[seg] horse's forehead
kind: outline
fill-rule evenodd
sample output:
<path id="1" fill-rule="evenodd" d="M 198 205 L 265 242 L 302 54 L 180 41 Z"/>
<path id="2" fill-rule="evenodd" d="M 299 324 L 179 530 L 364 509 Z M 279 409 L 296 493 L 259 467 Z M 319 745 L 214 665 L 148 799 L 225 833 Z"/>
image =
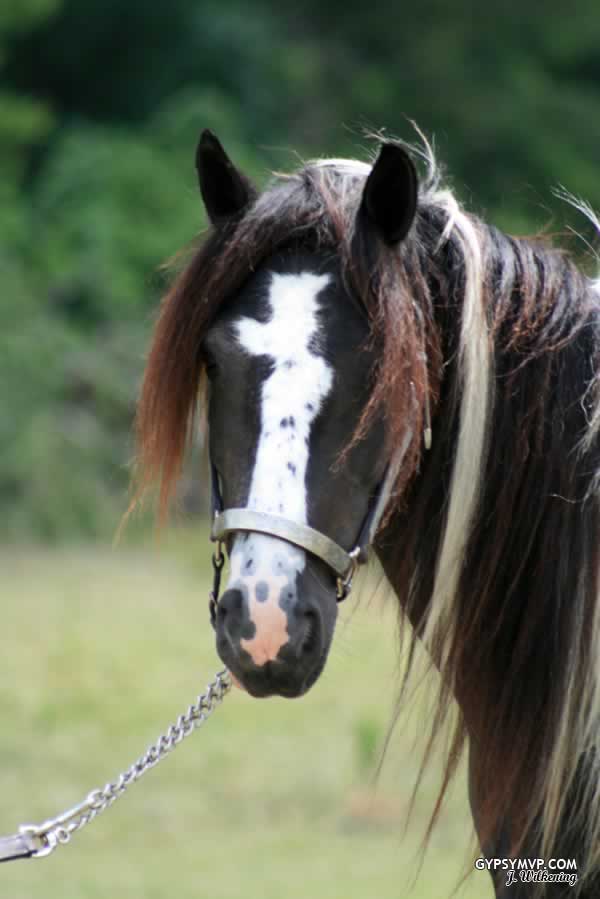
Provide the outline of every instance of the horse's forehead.
<path id="1" fill-rule="evenodd" d="M 322 329 L 322 319 L 319 313 L 322 307 L 322 293 L 332 280 L 330 274 L 317 274 L 307 271 L 296 273 L 284 273 L 272 271 L 269 276 L 261 303 L 254 303 L 247 313 L 243 308 L 233 322 L 238 341 L 248 353 L 255 355 L 267 354 L 276 357 L 283 354 L 291 359 L 295 356 L 304 355 L 317 348 L 317 339 Z"/>
<path id="2" fill-rule="evenodd" d="M 333 370 L 324 357 L 323 323 L 320 314 L 320 297 L 331 281 L 331 275 L 308 272 L 286 273 L 272 273 L 267 297 L 269 316 L 262 320 L 242 315 L 232 323 L 239 348 L 250 357 L 269 358 L 271 365 L 262 385 L 260 396 L 262 430 L 260 440 L 272 468 L 275 459 L 285 455 L 285 480 L 303 483 L 311 425 L 332 386 Z"/>
<path id="3" fill-rule="evenodd" d="M 241 287 L 222 304 L 211 324 L 208 333 L 230 332 L 232 324 L 241 318 L 254 318 L 264 323 L 276 314 L 279 321 L 297 322 L 303 317 L 314 314 L 316 310 L 327 308 L 329 312 L 338 304 L 332 301 L 340 292 L 344 292 L 339 264 L 333 256 L 326 258 L 317 253 L 298 251 L 298 253 L 284 252 L 277 254 L 248 275 Z"/>

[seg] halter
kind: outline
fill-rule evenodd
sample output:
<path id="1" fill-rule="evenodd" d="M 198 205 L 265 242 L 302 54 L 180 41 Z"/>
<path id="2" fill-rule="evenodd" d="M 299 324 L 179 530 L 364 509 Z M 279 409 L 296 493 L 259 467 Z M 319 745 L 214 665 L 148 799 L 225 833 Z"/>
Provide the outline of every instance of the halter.
<path id="1" fill-rule="evenodd" d="M 328 536 L 310 526 L 282 517 L 245 508 L 225 509 L 220 486 L 219 475 L 211 459 L 210 463 L 213 521 L 210 540 L 218 544 L 212 560 L 214 573 L 213 588 L 209 596 L 209 605 L 211 620 L 214 626 L 219 593 L 221 574 L 225 559 L 222 549 L 228 536 L 240 532 L 261 533 L 281 539 L 304 550 L 325 563 L 335 575 L 337 601 L 341 602 L 349 595 L 357 568 L 368 560 L 368 551 L 373 541 L 386 507 L 401 465 L 412 438 L 413 432 L 409 427 L 399 448 L 394 452 L 384 475 L 373 497 L 352 549 L 346 550 Z"/>

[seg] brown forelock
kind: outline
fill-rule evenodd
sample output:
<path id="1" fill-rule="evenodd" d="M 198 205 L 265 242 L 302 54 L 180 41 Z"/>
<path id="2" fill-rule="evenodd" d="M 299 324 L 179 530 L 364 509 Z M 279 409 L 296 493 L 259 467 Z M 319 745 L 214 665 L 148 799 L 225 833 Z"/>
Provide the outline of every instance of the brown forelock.
<path id="1" fill-rule="evenodd" d="M 413 436 L 396 481 L 395 494 L 400 499 L 417 470 L 421 456 L 426 398 L 435 406 L 441 373 L 441 352 L 438 331 L 434 324 L 433 306 L 430 288 L 431 271 L 426 262 L 417 230 L 424 224 L 417 219 L 414 232 L 398 247 L 387 246 L 372 229 L 358 222 L 348 246 L 345 261 L 348 282 L 367 309 L 370 319 L 372 344 L 377 347 L 377 362 L 372 375 L 372 390 L 353 437 L 353 443 L 362 439 L 374 420 L 383 412 L 386 426 L 386 451 L 388 455 L 401 444 L 408 427 L 412 428 Z"/>

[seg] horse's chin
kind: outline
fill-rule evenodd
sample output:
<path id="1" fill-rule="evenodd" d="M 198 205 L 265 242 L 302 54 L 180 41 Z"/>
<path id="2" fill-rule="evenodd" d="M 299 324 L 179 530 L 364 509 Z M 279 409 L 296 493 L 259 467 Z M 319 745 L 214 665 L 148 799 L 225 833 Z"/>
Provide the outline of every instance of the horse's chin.
<path id="1" fill-rule="evenodd" d="M 282 681 L 275 677 L 262 676 L 259 668 L 255 674 L 239 677 L 230 671 L 231 682 L 236 688 L 254 698 L 263 699 L 275 696 L 290 699 L 300 698 L 306 694 L 317 681 L 322 672 L 326 662 L 327 654 L 325 654 L 316 667 L 302 680 Z"/>

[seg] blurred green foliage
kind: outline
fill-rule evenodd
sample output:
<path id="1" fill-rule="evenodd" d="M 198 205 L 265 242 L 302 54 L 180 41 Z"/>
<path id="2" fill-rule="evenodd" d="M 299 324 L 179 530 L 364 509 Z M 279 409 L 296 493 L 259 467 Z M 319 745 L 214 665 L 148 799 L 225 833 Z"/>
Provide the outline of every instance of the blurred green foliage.
<path id="1" fill-rule="evenodd" d="M 0 268 L 2 275 L 0 350 L 0 529 L 8 536 L 32 535 L 49 539 L 105 533 L 114 528 L 126 503 L 134 404 L 156 302 L 164 285 L 157 268 L 204 227 L 192 163 L 198 131 L 207 126 L 219 133 L 231 154 L 260 181 L 268 170 L 295 166 L 299 154 L 363 155 L 363 126 L 411 137 L 410 118 L 433 136 L 460 192 L 467 185 L 477 208 L 501 226 L 522 234 L 557 220 L 549 189 L 560 182 L 600 208 L 598 165 L 600 146 L 600 19 L 596 0 L 579 0 L 576 15 L 556 0 L 526 4 L 510 1 L 484 6 L 474 0 L 427 0 L 409 7 L 382 1 L 375 10 L 355 0 L 325 3 L 297 0 L 293 8 L 270 1 L 171 0 L 170 4 L 117 0 L 22 0 L 0 4 Z"/>

